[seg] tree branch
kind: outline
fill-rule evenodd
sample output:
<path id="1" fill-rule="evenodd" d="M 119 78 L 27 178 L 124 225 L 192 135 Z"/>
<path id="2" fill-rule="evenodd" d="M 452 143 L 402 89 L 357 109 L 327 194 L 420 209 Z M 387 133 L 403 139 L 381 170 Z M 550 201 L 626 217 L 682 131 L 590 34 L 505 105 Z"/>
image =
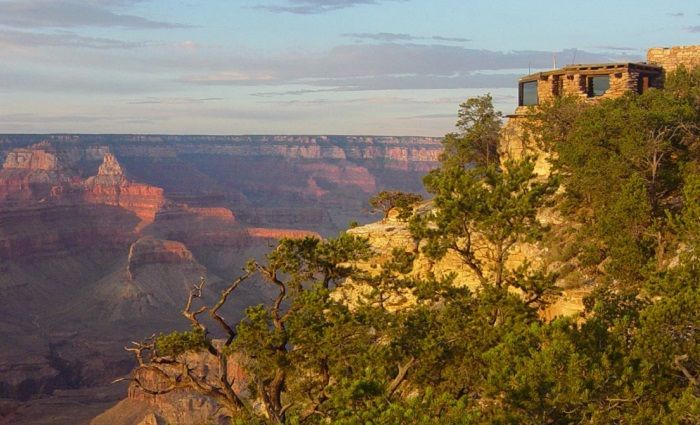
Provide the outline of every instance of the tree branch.
<path id="1" fill-rule="evenodd" d="M 698 386 L 700 383 L 697 377 L 692 374 L 688 370 L 681 362 L 687 360 L 689 356 L 686 354 L 682 355 L 676 355 L 674 358 L 674 363 L 675 367 L 683 373 L 683 374 L 693 386 Z"/>
<path id="2" fill-rule="evenodd" d="M 207 306 L 203 306 L 195 312 L 191 311 L 192 305 L 194 299 L 201 298 L 203 289 L 205 282 L 203 277 L 198 284 L 195 284 L 189 293 L 188 299 L 182 314 L 191 322 L 193 326 L 198 328 L 206 332 L 206 328 L 196 317 L 201 314 L 207 310 Z"/>
<path id="3" fill-rule="evenodd" d="M 387 398 L 391 398 L 396 391 L 399 387 L 404 381 L 409 370 L 412 367 L 416 360 L 413 356 L 404 364 L 398 366 L 398 372 L 396 376 L 389 386 Z"/>
<path id="4" fill-rule="evenodd" d="M 229 325 L 222 316 L 218 314 L 219 309 L 225 304 L 230 294 L 245 280 L 251 276 L 252 271 L 247 271 L 246 273 L 235 280 L 222 292 L 218 301 L 210 311 L 209 314 L 224 330 L 228 336 L 225 345 L 229 347 L 236 335 L 235 331 L 232 326 Z"/>

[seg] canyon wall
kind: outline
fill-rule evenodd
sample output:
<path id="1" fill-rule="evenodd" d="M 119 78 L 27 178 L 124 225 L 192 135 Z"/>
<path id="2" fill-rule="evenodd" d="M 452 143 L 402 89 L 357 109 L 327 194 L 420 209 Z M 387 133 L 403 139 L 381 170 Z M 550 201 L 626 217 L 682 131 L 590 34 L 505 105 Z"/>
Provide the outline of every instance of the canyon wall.
<path id="1" fill-rule="evenodd" d="M 191 285 L 204 277 L 208 283 L 203 300 L 211 300 L 227 281 L 238 274 L 248 258 L 262 256 L 277 238 L 335 234 L 353 220 L 368 222 L 374 219 L 367 211 L 367 199 L 381 189 L 422 190 L 421 177 L 436 165 L 440 147 L 437 139 L 420 138 L 313 136 L 256 136 L 244 137 L 29 135 L 0 135 L 0 284 L 0 340 L 4 341 L 0 357 L 0 413 L 15 423 L 34 423 L 28 411 L 33 402 L 49 395 L 68 401 L 73 393 L 87 398 L 84 388 L 96 388 L 129 371 L 133 365 L 130 356 L 118 349 L 131 339 L 188 325 L 179 313 Z M 245 307 L 272 297 L 261 283 L 252 281 L 242 287 L 226 312 L 228 318 L 240 317 Z"/>
<path id="2" fill-rule="evenodd" d="M 99 181 L 105 177 L 96 169 L 106 153 L 113 154 L 134 181 L 161 188 L 168 199 L 185 203 L 195 207 L 223 207 L 233 210 L 242 222 L 259 227 L 281 227 L 305 230 L 309 228 L 325 235 L 335 234 L 351 221 L 369 222 L 371 218 L 366 211 L 366 200 L 377 191 L 388 188 L 412 191 L 422 191 L 421 177 L 436 166 L 441 146 L 438 139 L 419 137 L 303 136 L 177 136 L 155 135 L 0 135 L 0 158 L 6 158 L 14 151 L 40 143 L 51 148 L 52 154 L 84 178 L 98 175 L 93 181 L 95 197 L 116 199 L 117 194 L 101 192 Z M 135 208 L 141 208 L 136 201 L 143 188 L 131 187 L 120 190 L 123 195 L 133 194 Z M 142 220 L 150 220 L 150 205 L 143 205 L 144 212 L 135 211 Z"/>

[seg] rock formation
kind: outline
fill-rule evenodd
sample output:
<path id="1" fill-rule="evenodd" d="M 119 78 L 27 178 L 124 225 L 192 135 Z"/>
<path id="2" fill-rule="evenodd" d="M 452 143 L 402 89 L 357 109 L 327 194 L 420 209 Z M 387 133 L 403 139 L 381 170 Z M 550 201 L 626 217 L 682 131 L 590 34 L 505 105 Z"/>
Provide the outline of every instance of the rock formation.
<path id="1" fill-rule="evenodd" d="M 200 207 L 225 207 L 235 211 L 240 220 L 257 227 L 310 228 L 325 235 L 335 234 L 353 220 L 368 221 L 370 217 L 365 210 L 366 199 L 381 189 L 421 191 L 421 176 L 436 166 L 441 146 L 438 139 L 421 137 L 303 136 L 174 136 L 40 135 L 0 135 L 0 158 L 15 149 L 23 148 L 44 140 L 69 168 L 79 170 L 82 178 L 98 175 L 103 182 L 109 172 L 97 169 L 105 154 L 113 154 L 121 166 L 129 171 L 129 179 L 165 189 L 164 194 L 168 199 Z M 150 219 L 145 205 L 139 216 Z M 114 198 L 114 194 L 101 194 L 101 198 Z"/>
<path id="2" fill-rule="evenodd" d="M 149 395 L 132 383 L 129 388 L 127 397 L 112 408 L 92 420 L 90 425 L 146 425 L 157 424 L 188 425 L 202 423 L 223 424 L 229 424 L 232 419 L 219 409 L 218 405 L 213 399 L 185 390 L 178 390 L 162 395 Z M 208 353 L 185 353 L 186 363 L 193 366 L 193 372 L 199 376 L 211 376 L 207 379 L 216 379 L 217 363 Z M 233 390 L 239 395 L 245 396 L 247 392 L 245 374 L 233 355 L 228 361 L 229 375 L 235 383 Z M 142 370 L 137 378 L 147 388 L 155 390 L 166 388 L 170 384 L 161 376 L 153 371 Z"/>
<path id="3" fill-rule="evenodd" d="M 122 168 L 113 154 L 109 153 L 104 156 L 103 162 L 99 167 L 97 175 L 89 178 L 84 183 L 85 202 L 104 205 L 117 206 L 133 213 L 141 220 L 139 227 L 152 223 L 157 213 L 165 202 L 162 188 L 160 188 L 131 181 L 125 175 Z"/>
<path id="4" fill-rule="evenodd" d="M 440 145 L 433 139 L 292 136 L 256 137 L 100 136 L 19 136 L 0 136 L 0 290 L 0 340 L 6 343 L 0 353 L 0 398 L 25 399 L 107 383 L 131 369 L 131 359 L 119 349 L 131 338 L 183 325 L 179 312 L 190 285 L 205 276 L 211 294 L 228 278 L 236 274 L 248 258 L 264 254 L 274 238 L 334 234 L 353 220 L 368 215 L 363 209 L 367 198 L 376 190 L 387 188 L 417 190 L 423 173 L 434 166 Z M 245 306 L 265 300 L 265 289 L 251 281 L 232 302 L 230 315 L 239 315 Z M 22 423 L 21 413 L 12 420 Z"/>

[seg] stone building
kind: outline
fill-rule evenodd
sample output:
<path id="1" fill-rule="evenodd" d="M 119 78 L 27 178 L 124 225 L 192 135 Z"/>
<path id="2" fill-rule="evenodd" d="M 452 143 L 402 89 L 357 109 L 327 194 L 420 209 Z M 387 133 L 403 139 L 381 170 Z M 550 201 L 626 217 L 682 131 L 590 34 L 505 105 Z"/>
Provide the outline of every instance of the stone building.
<path id="1" fill-rule="evenodd" d="M 665 73 L 674 71 L 681 65 L 688 69 L 700 66 L 700 45 L 652 48 L 647 51 L 647 62 L 627 63 L 585 64 L 568 65 L 562 68 L 527 75 L 519 80 L 519 102 L 514 114 L 510 115 L 502 133 L 499 148 L 503 159 L 511 158 L 516 160 L 526 154 L 537 154 L 536 173 L 543 176 L 550 172 L 549 153 L 540 151 L 536 146 L 530 146 L 524 134 L 523 123 L 532 107 L 565 95 L 573 95 L 585 102 L 594 102 L 600 99 L 619 97 L 628 92 L 643 93 L 649 89 L 663 87 Z"/>
<path id="2" fill-rule="evenodd" d="M 675 71 L 681 64 L 688 70 L 700 65 L 700 45 L 695 46 L 658 47 L 649 49 L 647 53 L 647 62 L 661 67 L 667 72 Z"/>
<path id="3" fill-rule="evenodd" d="M 584 100 L 591 100 L 617 97 L 627 92 L 632 91 L 642 93 L 650 88 L 662 86 L 663 70 L 660 66 L 643 63 L 608 63 L 606 64 L 578 65 L 570 65 L 563 68 L 532 74 L 521 78 L 519 82 L 519 107 L 535 106 L 544 101 L 550 101 L 559 96 L 568 95 L 577 96 Z"/>

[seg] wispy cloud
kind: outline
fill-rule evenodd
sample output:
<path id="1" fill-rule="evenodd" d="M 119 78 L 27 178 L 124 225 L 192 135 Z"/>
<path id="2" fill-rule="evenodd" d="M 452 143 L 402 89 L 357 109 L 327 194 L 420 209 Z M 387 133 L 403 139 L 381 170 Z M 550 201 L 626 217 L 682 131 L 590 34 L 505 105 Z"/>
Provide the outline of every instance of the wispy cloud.
<path id="1" fill-rule="evenodd" d="M 684 17 L 685 15 L 685 13 L 681 12 L 676 12 L 672 13 L 668 13 L 668 16 L 675 17 Z"/>
<path id="2" fill-rule="evenodd" d="M 451 114 L 443 113 L 438 113 L 434 114 L 426 114 L 410 116 L 403 117 L 399 118 L 403 120 L 430 119 L 455 119 L 456 117 L 456 113 Z"/>
<path id="3" fill-rule="evenodd" d="M 45 93 L 50 92 L 59 92 L 77 94 L 93 93 L 108 94 L 131 94 L 135 95 L 146 91 L 157 92 L 168 90 L 164 83 L 156 79 L 136 76 L 131 78 L 126 78 L 122 75 L 115 79 L 113 74 L 101 76 L 95 76 L 84 73 L 64 74 L 56 73 L 49 70 L 45 72 L 13 70 L 0 70 L 0 91 L 13 91 Z"/>
<path id="4" fill-rule="evenodd" d="M 153 20 L 143 17 L 114 11 L 112 7 L 121 6 L 127 6 L 136 2 L 127 0 L 91 0 L 86 1 L 68 0 L 12 0 L 0 2 L 0 25 L 25 29 L 32 28 L 63 28 L 86 27 L 117 27 L 147 29 L 182 28 L 188 26 L 181 24 Z"/>
<path id="5" fill-rule="evenodd" d="M 393 33 L 382 32 L 378 33 L 346 33 L 341 35 L 344 37 L 358 39 L 381 41 L 387 42 L 404 41 L 410 41 L 414 40 L 419 39 L 418 37 L 403 33 Z"/>
<path id="6" fill-rule="evenodd" d="M 361 5 L 372 5 L 390 1 L 407 1 L 405 0 L 287 0 L 286 4 L 262 5 L 257 6 L 257 8 L 277 13 L 312 14 L 319 14 Z"/>
<path id="7" fill-rule="evenodd" d="M 688 26 L 690 27 L 686 27 L 686 30 L 692 33 L 700 33 L 700 26 Z"/>
<path id="8" fill-rule="evenodd" d="M 534 69 L 547 69 L 551 66 L 552 52 L 538 51 L 517 51 L 503 52 L 465 48 L 460 46 L 406 43 L 380 43 L 338 46 L 326 52 L 262 57 L 235 58 L 235 64 L 213 73 L 191 74 L 182 77 L 180 81 L 187 84 L 217 86 L 294 85 L 303 87 L 284 90 L 284 94 L 302 94 L 318 91 L 345 91 L 407 89 L 443 89 L 466 88 L 512 87 L 528 65 Z M 580 50 L 563 50 L 555 53 L 562 64 L 576 57 L 576 61 L 594 63 L 621 60 L 638 60 L 637 56 L 618 53 L 593 53 Z"/>
<path id="9" fill-rule="evenodd" d="M 437 41 L 458 42 L 468 42 L 472 40 L 470 39 L 458 37 L 451 37 L 437 36 L 433 36 L 430 38 Z"/>
<path id="10" fill-rule="evenodd" d="M 596 49 L 624 52 L 631 52 L 638 51 L 641 49 L 631 47 L 617 46 L 603 45 L 605 46 L 595 46 Z"/>
<path id="11" fill-rule="evenodd" d="M 199 98 L 186 97 L 172 98 L 145 97 L 147 98 L 133 99 L 127 102 L 128 104 L 137 105 L 151 104 L 172 105 L 178 105 L 201 104 L 208 102 L 219 101 L 225 100 L 221 97 Z"/>
<path id="12" fill-rule="evenodd" d="M 67 47 L 101 49 L 130 49 L 145 46 L 147 42 L 129 42 L 108 38 L 82 36 L 71 32 L 49 33 L 31 32 L 8 30 L 0 30 L 0 46 L 19 47 Z"/>
<path id="13" fill-rule="evenodd" d="M 346 33 L 341 35 L 344 37 L 360 40 L 369 40 L 385 42 L 419 41 L 424 40 L 428 40 L 446 42 L 456 42 L 461 43 L 471 41 L 470 39 L 458 37 L 433 36 L 427 37 L 423 36 L 419 36 L 403 33 L 396 33 L 381 32 L 377 33 Z"/>

